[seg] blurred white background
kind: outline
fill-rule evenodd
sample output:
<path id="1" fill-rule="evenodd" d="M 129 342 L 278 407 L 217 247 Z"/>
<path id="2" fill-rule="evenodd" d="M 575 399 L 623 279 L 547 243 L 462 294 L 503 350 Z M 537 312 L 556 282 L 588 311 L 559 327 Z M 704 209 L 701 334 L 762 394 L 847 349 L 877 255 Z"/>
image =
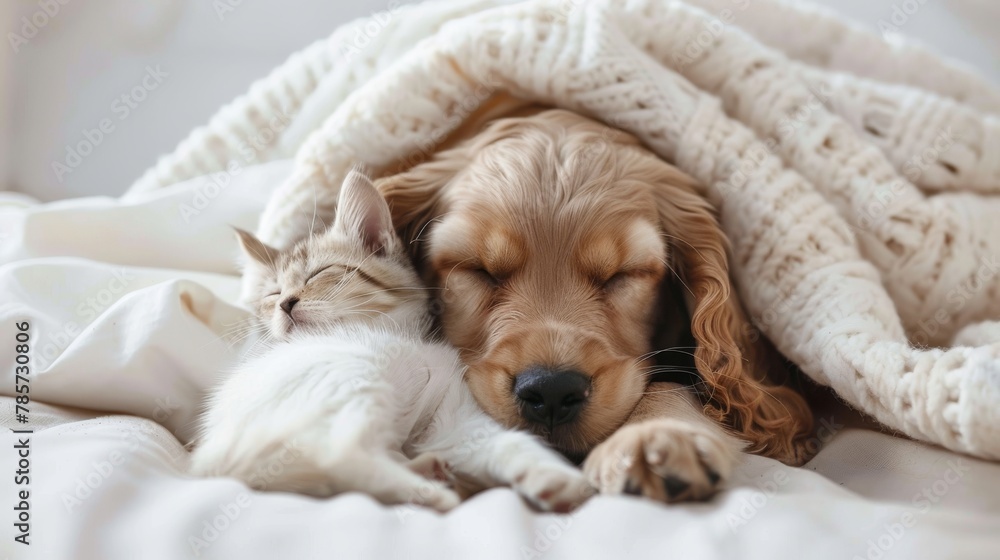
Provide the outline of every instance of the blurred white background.
<path id="1" fill-rule="evenodd" d="M 101 0 L 4 0 L 0 6 L 0 24 L 9 42 L 0 55 L 0 190 L 16 190 L 44 200 L 100 194 L 118 195 L 162 154 L 171 151 L 192 128 L 205 123 L 219 107 L 246 91 L 251 82 L 262 77 L 296 50 L 330 34 L 336 25 L 386 9 L 388 0 Z M 923 4 L 900 30 L 947 55 L 966 61 L 1000 84 L 1000 2 L 993 0 L 905 0 Z M 820 0 L 875 31 L 904 0 Z M 52 162 L 67 162 L 67 147 L 84 140 L 84 130 L 96 130 L 104 118 L 115 126 L 74 169 L 57 174 Z M 24 22 L 42 9 L 40 3 L 58 7 L 58 12 L 30 38 Z M 148 80 L 143 100 L 121 99 L 147 77 L 149 67 L 165 76 Z M 12 33 L 27 39 L 22 44 Z M 233 6 L 222 13 L 219 6 Z"/>

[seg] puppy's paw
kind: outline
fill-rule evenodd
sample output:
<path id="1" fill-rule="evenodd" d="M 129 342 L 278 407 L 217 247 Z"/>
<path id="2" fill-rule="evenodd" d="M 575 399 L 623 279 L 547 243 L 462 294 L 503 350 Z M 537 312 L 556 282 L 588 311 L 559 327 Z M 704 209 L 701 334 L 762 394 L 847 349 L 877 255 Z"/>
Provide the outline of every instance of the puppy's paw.
<path id="1" fill-rule="evenodd" d="M 588 456 L 584 465 L 584 471 L 589 480 L 603 493 L 641 495 L 658 501 L 671 502 L 706 499 L 712 496 L 732 472 L 738 457 L 738 443 L 710 427 L 674 419 L 653 419 L 641 423 L 625 425 L 594 449 Z"/>
<path id="2" fill-rule="evenodd" d="M 536 463 L 528 468 L 513 481 L 513 488 L 530 502 L 541 510 L 565 513 L 573 510 L 597 492 L 580 470 L 572 466 L 554 462 L 552 463 Z"/>

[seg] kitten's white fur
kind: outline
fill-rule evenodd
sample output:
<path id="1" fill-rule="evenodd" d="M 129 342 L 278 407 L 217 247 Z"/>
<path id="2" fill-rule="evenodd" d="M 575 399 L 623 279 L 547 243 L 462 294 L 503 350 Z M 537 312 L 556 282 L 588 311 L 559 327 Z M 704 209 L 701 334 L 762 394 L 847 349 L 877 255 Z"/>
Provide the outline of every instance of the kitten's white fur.
<path id="1" fill-rule="evenodd" d="M 481 410 L 463 381 L 464 367 L 453 347 L 430 341 L 425 291 L 411 289 L 419 282 L 391 228 L 387 206 L 365 175 L 352 171 L 342 187 L 337 221 L 326 234 L 327 251 L 354 263 L 364 263 L 398 282 L 412 282 L 412 286 L 350 294 L 351 272 L 325 278 L 334 284 L 310 288 L 305 274 L 285 269 L 277 260 L 281 254 L 242 232 L 240 241 L 256 265 L 262 294 L 280 288 L 277 298 L 263 299 L 258 311 L 279 343 L 240 365 L 213 393 L 202 421 L 202 433 L 192 457 L 193 474 L 234 476 L 260 489 L 294 491 L 320 497 L 351 491 L 366 492 L 385 504 L 420 503 L 444 512 L 460 503 L 458 495 L 441 482 L 424 477 L 421 473 L 450 473 L 479 487 L 510 485 L 541 509 L 565 511 L 579 504 L 594 492 L 580 471 L 528 433 L 504 429 Z M 324 302 L 344 308 L 343 298 L 382 299 L 379 313 L 336 313 L 332 307 L 316 307 Z M 305 306 L 298 318 L 280 309 L 281 303 L 298 284 L 297 295 Z M 309 267 L 329 266 L 327 262 L 306 250 L 295 256 Z"/>

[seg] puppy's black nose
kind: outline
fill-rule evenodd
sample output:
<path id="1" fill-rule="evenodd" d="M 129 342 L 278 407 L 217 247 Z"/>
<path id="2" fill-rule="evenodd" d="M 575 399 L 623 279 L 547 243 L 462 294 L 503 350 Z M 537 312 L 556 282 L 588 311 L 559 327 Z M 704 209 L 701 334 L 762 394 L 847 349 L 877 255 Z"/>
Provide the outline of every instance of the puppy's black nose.
<path id="1" fill-rule="evenodd" d="M 534 365 L 519 374 L 515 377 L 514 393 L 519 401 L 521 414 L 526 420 L 547 425 L 550 429 L 556 425 L 567 423 L 575 419 L 583 405 L 589 393 L 590 382 L 588 377 L 580 372 L 569 370 L 558 370 Z"/>
<path id="2" fill-rule="evenodd" d="M 287 298 L 280 303 L 280 307 L 286 314 L 290 314 L 294 306 L 300 301 L 299 298 L 293 296 L 288 298 Z"/>

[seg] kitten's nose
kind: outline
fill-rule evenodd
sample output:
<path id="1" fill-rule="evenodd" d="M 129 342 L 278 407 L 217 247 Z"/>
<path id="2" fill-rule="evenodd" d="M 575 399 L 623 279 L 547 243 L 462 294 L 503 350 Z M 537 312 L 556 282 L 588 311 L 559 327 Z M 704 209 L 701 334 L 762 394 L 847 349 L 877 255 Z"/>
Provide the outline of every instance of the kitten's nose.
<path id="1" fill-rule="evenodd" d="M 293 296 L 288 298 L 287 298 L 280 303 L 280 307 L 285 313 L 290 315 L 293 307 L 300 301 L 299 298 Z"/>
<path id="2" fill-rule="evenodd" d="M 527 420 L 547 425 L 550 429 L 556 425 L 567 423 L 575 419 L 589 395 L 590 383 L 589 378 L 580 372 L 569 370 L 558 370 L 533 365 L 516 376 L 514 386 L 514 393 L 519 402 L 521 415 Z"/>

